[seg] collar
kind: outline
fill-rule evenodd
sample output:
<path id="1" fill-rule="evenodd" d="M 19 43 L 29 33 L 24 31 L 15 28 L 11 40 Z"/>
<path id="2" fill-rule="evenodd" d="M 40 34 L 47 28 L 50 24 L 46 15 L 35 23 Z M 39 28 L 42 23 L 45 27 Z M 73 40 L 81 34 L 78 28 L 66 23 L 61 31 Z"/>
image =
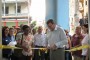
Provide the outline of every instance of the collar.
<path id="1" fill-rule="evenodd" d="M 41 36 L 43 33 L 40 33 Z M 37 34 L 39 34 L 38 32 Z"/>
<path id="2" fill-rule="evenodd" d="M 58 26 L 56 25 L 54 30 L 57 30 L 58 28 Z"/>
<path id="3" fill-rule="evenodd" d="M 57 30 L 58 29 L 58 25 L 55 25 L 55 29 L 53 30 Z M 48 31 L 51 31 L 49 28 Z"/>

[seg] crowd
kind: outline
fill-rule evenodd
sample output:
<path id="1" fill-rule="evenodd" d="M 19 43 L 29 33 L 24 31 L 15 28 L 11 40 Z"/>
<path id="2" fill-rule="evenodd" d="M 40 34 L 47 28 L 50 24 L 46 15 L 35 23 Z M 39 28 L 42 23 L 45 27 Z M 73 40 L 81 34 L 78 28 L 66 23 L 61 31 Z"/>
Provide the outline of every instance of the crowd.
<path id="1" fill-rule="evenodd" d="M 2 49 L 2 52 L 3 60 L 72 60 L 72 55 L 74 59 L 75 60 L 88 60 L 88 48 L 72 52 L 66 52 L 63 50 L 68 50 L 72 48 L 72 47 L 76 47 L 84 45 L 88 45 L 89 38 L 88 31 L 88 24 L 84 24 L 81 26 L 77 26 L 75 30 L 75 32 L 73 36 L 70 35 L 68 30 L 65 30 L 61 27 L 55 24 L 53 20 L 51 19 L 49 19 L 46 24 L 47 24 L 48 29 L 46 29 L 45 33 L 44 30 L 42 26 L 38 26 L 37 30 L 31 28 L 30 26 L 22 24 L 21 23 L 20 28 L 12 28 L 14 27 L 8 28 L 10 27 L 4 26 L 2 28 L 2 44 L 5 45 L 9 46 L 13 46 L 18 47 L 23 49 Z M 38 49 L 40 48 L 48 48 L 46 49 Z"/>

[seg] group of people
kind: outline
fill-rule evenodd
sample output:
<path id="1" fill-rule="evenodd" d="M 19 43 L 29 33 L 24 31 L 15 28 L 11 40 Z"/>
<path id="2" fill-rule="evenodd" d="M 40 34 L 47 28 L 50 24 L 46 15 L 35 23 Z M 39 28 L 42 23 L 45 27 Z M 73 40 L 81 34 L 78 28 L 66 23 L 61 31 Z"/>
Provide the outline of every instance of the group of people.
<path id="1" fill-rule="evenodd" d="M 77 26 L 75 30 L 75 33 L 71 36 L 69 35 L 67 30 L 65 30 L 67 38 L 68 38 L 68 45 L 66 45 L 66 48 L 65 46 L 66 50 L 69 49 L 74 48 L 72 47 L 76 48 L 80 46 L 89 45 L 89 29 L 88 31 L 89 27 L 88 29 L 88 24 L 84 24 L 81 26 Z M 66 60 L 72 60 L 72 56 L 74 60 L 88 60 L 89 59 L 88 56 L 89 51 L 88 53 L 88 48 L 84 48 L 84 49 L 70 52 L 65 52 L 65 56 Z"/>
<path id="2" fill-rule="evenodd" d="M 89 36 L 88 32 L 89 34 L 88 29 L 88 24 L 84 24 L 81 28 L 81 26 L 76 27 L 75 34 L 73 35 L 71 41 L 73 42 L 71 42 L 73 47 L 81 46 L 86 45 L 88 45 L 89 40 Z M 78 51 L 72 52 L 72 54 L 74 57 L 74 59 L 81 60 L 88 60 L 88 48 L 84 49 Z"/>
<path id="3" fill-rule="evenodd" d="M 72 55 L 75 59 L 73 60 L 83 60 L 88 59 L 88 49 L 84 49 L 79 51 L 71 52 L 67 52 L 63 51 L 66 49 L 67 50 L 73 48 L 71 47 L 75 47 L 83 45 L 88 44 L 88 39 L 89 41 L 88 34 L 88 24 L 86 24 L 81 27 L 80 26 L 76 27 L 76 30 L 74 35 L 72 36 L 69 35 L 67 30 L 65 30 L 61 27 L 55 24 L 53 20 L 54 19 L 49 19 L 46 24 L 47 24 L 48 30 L 47 28 L 45 33 L 43 32 L 43 28 L 42 26 L 38 26 L 38 27 L 37 31 L 34 30 L 29 27 L 31 26 L 25 25 L 21 25 L 20 28 L 17 29 L 13 28 L 9 28 L 6 26 L 2 28 L 2 43 L 3 45 L 12 46 L 16 46 L 17 44 L 21 45 L 22 51 L 21 50 L 22 54 L 22 55 L 20 58 L 18 53 L 17 56 L 14 56 L 14 54 L 15 50 L 13 49 L 3 49 L 2 51 L 3 59 L 8 60 L 72 60 Z"/>

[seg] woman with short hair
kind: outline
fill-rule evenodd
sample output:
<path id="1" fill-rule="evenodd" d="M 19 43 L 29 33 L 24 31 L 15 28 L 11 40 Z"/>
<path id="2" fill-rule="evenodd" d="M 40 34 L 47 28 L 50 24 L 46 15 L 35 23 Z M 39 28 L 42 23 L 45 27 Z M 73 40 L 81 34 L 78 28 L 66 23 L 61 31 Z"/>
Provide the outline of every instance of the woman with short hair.
<path id="1" fill-rule="evenodd" d="M 29 30 L 30 30 L 29 26 L 25 25 L 22 27 L 23 33 L 21 34 L 17 34 L 16 38 L 17 44 L 20 44 L 21 42 L 22 41 L 22 45 L 23 51 L 22 50 L 23 55 L 22 59 L 25 60 L 31 60 L 32 54 L 32 48 L 31 50 L 33 41 L 33 36 L 31 35 Z M 21 40 L 21 39 L 22 39 L 22 40 Z"/>

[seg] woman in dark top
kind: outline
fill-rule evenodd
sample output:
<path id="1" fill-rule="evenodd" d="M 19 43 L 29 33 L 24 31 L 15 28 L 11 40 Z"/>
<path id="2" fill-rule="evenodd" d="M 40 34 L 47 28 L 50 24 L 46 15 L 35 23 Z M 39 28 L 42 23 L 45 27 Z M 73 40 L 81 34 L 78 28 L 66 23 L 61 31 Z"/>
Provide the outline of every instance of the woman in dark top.
<path id="1" fill-rule="evenodd" d="M 81 46 L 81 42 L 83 38 L 83 35 L 81 33 L 81 27 L 79 26 L 77 26 L 75 32 L 75 33 L 72 37 L 71 39 L 72 47 L 76 47 Z M 82 51 L 80 50 L 78 51 L 76 51 L 72 52 L 72 54 L 74 58 L 74 60 L 81 60 L 81 55 Z"/>
<path id="2" fill-rule="evenodd" d="M 6 26 L 2 28 L 2 44 L 4 45 L 8 45 L 11 41 L 10 37 L 8 36 L 9 32 L 9 28 Z M 10 60 L 11 50 L 12 49 L 2 49 L 2 54 L 3 58 Z"/>

